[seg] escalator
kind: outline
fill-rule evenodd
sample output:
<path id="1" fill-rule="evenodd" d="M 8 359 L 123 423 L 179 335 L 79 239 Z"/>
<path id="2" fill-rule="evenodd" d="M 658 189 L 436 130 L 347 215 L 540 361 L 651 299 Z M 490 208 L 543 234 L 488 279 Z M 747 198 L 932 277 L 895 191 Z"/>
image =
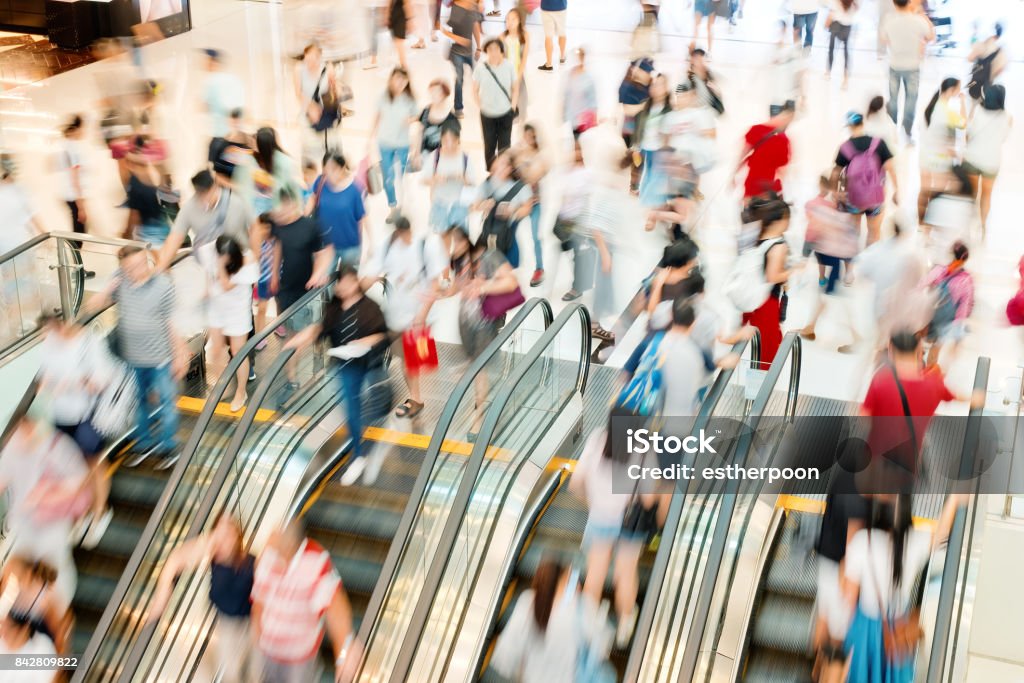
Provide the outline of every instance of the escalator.
<path id="1" fill-rule="evenodd" d="M 431 468 L 432 483 L 420 502 L 412 501 L 405 513 L 416 512 L 393 571 L 388 571 L 392 558 L 388 558 L 386 590 L 379 601 L 378 594 L 387 573 L 378 584 L 359 632 L 365 648 L 357 676 L 370 680 L 471 680 L 477 677 L 473 662 L 464 655 L 472 643 L 481 646 L 492 626 L 492 616 L 482 605 L 499 604 L 509 576 L 500 568 L 509 566 L 517 531 L 534 504 L 529 493 L 551 476 L 558 478 L 559 455 L 571 456 L 583 429 L 604 417 L 584 411 L 584 397 L 591 384 L 605 385 L 604 396 L 609 395 L 613 373 L 590 377 L 590 320 L 585 308 L 577 305 L 565 308 L 495 395 L 483 418 L 469 458 L 440 458 Z"/>
<path id="2" fill-rule="evenodd" d="M 752 603 L 744 646 L 735 680 L 753 683 L 810 681 L 813 667 L 813 630 L 816 617 L 814 606 L 817 587 L 816 560 L 808 549 L 807 539 L 815 537 L 820 528 L 825 496 L 824 485 L 801 491 L 801 496 L 779 496 L 764 545 L 766 552 Z M 922 455 L 925 466 L 921 481 L 936 481 L 942 473 L 955 471 L 956 458 L 961 458 L 959 466 L 971 471 L 973 457 L 972 434 L 968 425 L 980 416 L 980 410 L 973 410 L 967 421 L 937 420 L 932 422 Z M 941 601 L 943 592 L 954 593 L 957 576 L 945 576 L 951 566 L 940 560 L 942 553 L 934 556 L 921 580 L 925 581 L 923 615 L 934 614 L 928 603 Z M 912 501 L 915 524 L 930 524 L 940 516 L 945 497 L 919 488 Z M 919 654 L 918 667 L 923 670 L 944 656 L 945 648 L 940 646 Z M 988 359 L 981 359 L 974 387 L 984 389 L 987 384 Z M 934 636 L 950 625 L 932 622 L 925 626 L 932 642 L 945 642 Z M 954 547 L 963 546 L 963 527 L 950 538 Z"/>
<path id="3" fill-rule="evenodd" d="M 819 531 L 828 478 L 801 482 L 785 495 L 768 491 L 762 482 L 734 485 L 721 496 L 715 522 L 704 534 L 697 571 L 687 581 L 664 583 L 659 601 L 646 601 L 626 673 L 628 681 L 708 681 L 712 680 L 804 682 L 811 680 L 817 565 L 811 549 Z M 738 446 L 732 462 L 770 466 L 783 453 L 811 458 L 820 454 L 824 438 L 834 438 L 836 426 L 845 424 L 857 408 L 845 402 L 802 396 L 780 414 L 836 418 L 816 421 L 802 429 L 782 428 L 767 447 L 757 452 L 749 439 Z M 954 596 L 963 547 L 965 511 L 959 512 L 944 567 L 933 560 L 924 589 L 924 615 L 943 615 L 923 620 L 932 651 L 918 658 L 929 666 L 943 666 L 951 626 Z M 972 411 L 971 419 L 932 424 L 922 460 L 931 471 L 923 478 L 935 481 L 959 467 L 962 479 L 974 471 L 972 437 L 976 445 L 980 412 Z M 756 430 L 766 407 L 770 408 L 781 365 L 777 357 L 754 404 L 748 424 Z M 937 518 L 944 495 L 914 496 L 915 518 Z M 981 359 L 974 387 L 983 389 L 987 382 L 988 361 Z M 790 335 L 779 350 L 783 358 L 799 347 L 799 340 Z M 674 553 L 669 553 L 664 571 L 656 565 L 656 576 L 673 576 Z M 675 618 L 670 615 L 707 615 L 703 618 Z M 799 352 L 791 365 L 799 375 Z"/>
<path id="4" fill-rule="evenodd" d="M 367 457 L 381 458 L 381 470 L 375 481 L 343 487 L 336 480 L 348 465 L 350 438 L 338 411 L 335 384 L 325 374 L 323 348 L 278 355 L 254 395 L 216 470 L 204 479 L 206 490 L 196 512 L 180 532 L 181 541 L 204 531 L 219 510 L 230 509 L 241 521 L 247 544 L 252 545 L 281 523 L 280 515 L 304 515 L 310 537 L 330 550 L 353 604 L 357 627 L 385 568 L 393 540 L 400 535 L 408 499 L 448 483 L 426 477 L 424 466 L 444 447 L 442 458 L 463 461 L 472 448 L 467 437 L 475 429 L 473 380 L 488 381 L 483 407 L 552 319 L 549 305 L 536 298 L 526 303 L 460 379 L 461 348 L 438 343 L 442 371 L 424 378 L 423 386 L 427 407 L 414 421 L 390 419 L 386 426 L 367 427 L 363 446 L 373 446 Z M 180 579 L 163 618 L 151 627 L 137 627 L 124 638 L 132 644 L 112 665 L 123 674 L 90 676 L 82 680 L 207 680 L 215 675 L 207 656 L 214 616 L 204 592 L 204 575 L 200 572 Z M 278 398 L 285 381 L 284 366 L 297 360 L 299 392 L 283 403 Z M 398 363 L 390 364 L 395 397 L 401 396 Z M 433 438 L 419 432 L 436 421 L 437 429 Z"/>
<path id="5" fill-rule="evenodd" d="M 538 511 L 529 524 L 524 526 L 515 554 L 516 558 L 499 606 L 495 607 L 495 626 L 479 656 L 483 682 L 498 679 L 487 666 L 494 645 L 522 592 L 530 587 L 536 570 L 543 558 L 557 558 L 565 567 L 578 560 L 588 514 L 585 502 L 567 490 L 571 475 L 566 467 L 551 475 L 548 485 L 535 493 L 533 508 Z M 586 398 L 584 433 L 604 425 L 620 371 L 610 368 L 598 367 Z M 742 413 L 745 401 L 741 387 L 730 386 L 735 371 L 727 370 L 719 373 L 699 414 L 704 415 Z M 641 557 L 638 574 L 639 582 L 638 601 L 643 602 L 656 552 L 648 546 Z M 626 665 L 625 651 L 612 651 L 611 659 L 621 677 Z M 605 596 L 614 605 L 609 572 Z M 732 353 L 742 354 L 747 343 L 742 341 L 733 348 Z M 579 458 L 584 444 L 581 439 L 573 454 L 573 461 Z"/>

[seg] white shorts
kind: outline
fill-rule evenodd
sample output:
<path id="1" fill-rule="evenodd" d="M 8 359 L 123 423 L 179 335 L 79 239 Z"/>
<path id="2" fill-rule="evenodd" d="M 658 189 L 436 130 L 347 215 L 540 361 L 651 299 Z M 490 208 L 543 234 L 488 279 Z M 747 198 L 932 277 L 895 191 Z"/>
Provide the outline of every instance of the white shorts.
<path id="1" fill-rule="evenodd" d="M 562 37 L 566 37 L 566 17 L 567 11 L 564 10 L 560 11 L 542 11 L 541 13 L 545 36 L 550 37 L 555 36 Z"/>

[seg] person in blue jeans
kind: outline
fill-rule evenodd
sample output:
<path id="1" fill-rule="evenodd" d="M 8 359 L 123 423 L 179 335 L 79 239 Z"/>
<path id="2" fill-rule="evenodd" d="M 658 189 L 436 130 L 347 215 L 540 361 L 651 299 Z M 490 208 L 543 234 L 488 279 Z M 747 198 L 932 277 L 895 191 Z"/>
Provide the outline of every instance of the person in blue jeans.
<path id="1" fill-rule="evenodd" d="M 149 457 L 161 458 L 156 469 L 169 469 L 177 459 L 177 433 L 179 420 L 175 405 L 178 393 L 176 384 L 184 375 L 187 365 L 187 353 L 183 339 L 176 333 L 172 318 L 175 302 L 174 286 L 169 274 L 153 271 L 144 248 L 127 245 L 118 252 L 119 269 L 115 272 L 107 289 L 90 302 L 90 309 L 99 310 L 111 302 L 117 305 L 118 321 L 116 329 L 117 353 L 133 372 L 137 383 L 138 405 L 136 417 L 134 456 L 126 464 L 133 467 Z M 154 395 L 156 399 L 155 415 L 150 400 Z"/>
<path id="2" fill-rule="evenodd" d="M 316 217 L 324 229 L 325 240 L 333 245 L 338 264 L 358 265 L 361 259 L 363 238 L 366 234 L 366 213 L 361 191 L 354 181 L 354 175 L 348 167 L 345 157 L 339 152 L 333 151 L 325 156 L 322 173 L 313 184 L 313 192 L 308 201 L 305 213 Z"/>
<path id="3" fill-rule="evenodd" d="M 813 42 L 813 34 L 816 22 L 820 0 L 791 0 L 790 5 L 793 17 L 794 44 L 800 44 L 802 39 L 803 48 L 809 49 Z"/>
<path id="4" fill-rule="evenodd" d="M 328 339 L 331 348 L 342 347 L 369 347 L 362 355 L 344 360 L 332 358 L 330 372 L 339 385 L 339 397 L 343 399 L 348 431 L 354 436 L 352 446 L 352 460 L 342 478 L 342 484 L 353 484 L 366 468 L 365 449 L 361 447 L 361 437 L 363 432 L 362 401 L 365 381 L 368 373 L 381 367 L 389 341 L 388 329 L 380 305 L 364 295 L 357 269 L 349 265 L 342 265 L 339 269 L 333 297 L 325 306 L 322 321 L 306 328 L 297 334 L 285 345 L 284 349 L 299 349 L 319 339 Z"/>
<path id="5" fill-rule="evenodd" d="M 449 53 L 449 58 L 455 70 L 454 105 L 454 113 L 457 118 L 463 118 L 463 87 L 466 68 L 472 70 L 474 65 L 473 43 L 481 44 L 481 31 L 480 24 L 483 18 L 476 0 L 454 0 L 448 19 L 448 28 L 442 27 L 441 32 L 452 41 Z"/>
<path id="6" fill-rule="evenodd" d="M 408 164 L 410 144 L 410 126 L 417 120 L 418 110 L 410 85 L 409 75 L 404 69 L 396 68 L 390 76 L 385 91 L 379 101 L 378 110 L 371 133 L 371 138 L 376 138 L 380 154 L 384 189 L 390 210 L 387 223 L 392 223 L 399 214 L 395 183 L 403 178 Z"/>

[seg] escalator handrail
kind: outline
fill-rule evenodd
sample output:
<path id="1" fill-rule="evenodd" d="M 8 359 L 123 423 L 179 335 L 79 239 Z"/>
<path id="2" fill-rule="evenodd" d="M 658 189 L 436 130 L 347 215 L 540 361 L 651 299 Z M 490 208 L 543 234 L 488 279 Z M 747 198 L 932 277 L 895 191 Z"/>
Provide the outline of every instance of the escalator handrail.
<path id="1" fill-rule="evenodd" d="M 774 358 L 751 408 L 746 427 L 741 431 L 734 461 L 737 465 L 744 466 L 755 441 L 754 436 L 770 400 L 785 364 L 791 357 L 786 409 L 789 420 L 795 419 L 802 354 L 801 338 L 797 332 L 789 332 L 785 337 Z M 727 481 L 722 500 L 722 506 L 714 530 L 706 564 L 693 612 L 698 615 L 709 614 L 719 574 L 727 547 L 728 537 L 736 502 L 739 479 Z M 691 634 L 686 637 L 679 678 L 680 682 L 691 682 L 694 678 L 708 619 L 696 619 Z"/>
<path id="2" fill-rule="evenodd" d="M 213 509 L 251 426 L 278 376 L 295 353 L 295 349 L 289 349 L 279 353 L 266 372 L 265 378 L 251 398 L 227 446 L 216 471 L 211 478 L 184 540 L 186 542 L 196 538 L 202 534 L 213 513 Z M 133 643 L 118 678 L 119 683 L 128 683 L 135 673 L 159 623 L 155 620 L 146 624 Z M 176 608 L 169 616 L 163 614 L 160 620 L 176 621 L 178 613 Z"/>
<path id="3" fill-rule="evenodd" d="M 139 540 L 120 577 L 110 600 L 99 621 L 72 679 L 73 683 L 80 683 L 90 669 L 102 643 L 142 564 L 144 558 L 155 538 L 161 522 L 168 509 L 172 496 L 190 466 L 204 434 L 220 401 L 241 364 L 256 347 L 279 327 L 305 308 L 307 304 L 331 290 L 336 276 L 324 286 L 307 292 L 261 331 L 255 333 L 230 361 L 206 399 L 191 435 L 181 451 L 181 456 L 172 471 L 167 484 Z"/>
<path id="4" fill-rule="evenodd" d="M 589 373 L 591 337 L 589 311 L 581 304 L 567 306 L 533 346 L 518 367 L 514 375 L 507 380 L 487 411 L 446 520 L 435 553 L 435 560 L 428 570 L 392 672 L 390 680 L 407 680 L 414 657 L 427 624 L 427 620 L 457 543 L 459 530 L 467 513 L 480 471 L 501 417 L 519 385 L 571 320 L 579 317 L 582 331 L 579 364 L 575 390 L 580 394 L 584 393 Z"/>
<path id="5" fill-rule="evenodd" d="M 63 231 L 51 231 L 38 234 L 11 250 L 0 254 L 0 267 L 12 260 L 51 239 L 55 240 L 59 251 L 61 243 L 71 244 L 77 263 L 69 265 L 77 271 L 78 285 L 75 299 L 71 306 L 72 311 L 61 311 L 69 319 L 77 316 L 80 310 L 84 295 L 85 272 L 79 251 L 72 243 L 79 242 L 86 242 L 114 247 L 137 246 L 147 249 L 151 248 L 151 244 L 147 242 Z M 32 340 L 40 335 L 41 331 L 40 327 L 35 327 L 0 350 L 0 357 L 5 361 Z M 58 251 L 58 267 L 63 266 L 60 262 L 60 256 Z"/>
<path id="6" fill-rule="evenodd" d="M 395 535 L 366 609 L 358 635 L 360 642 L 367 642 L 398 568 L 405 544 L 411 532 L 419 509 L 425 496 L 430 477 L 441 451 L 444 439 L 454 420 L 466 392 L 471 390 L 475 379 L 533 311 L 540 310 L 546 330 L 550 328 L 554 319 L 553 311 L 548 300 L 534 297 L 523 304 L 510 322 L 505 325 L 498 335 L 470 365 L 453 389 L 439 417 L 418 474 Z"/>
<path id="7" fill-rule="evenodd" d="M 635 628 L 633 640 L 623 679 L 625 681 L 636 681 L 639 676 L 645 650 L 654 621 L 657 606 L 665 579 L 674 544 L 669 539 L 676 539 L 686 497 L 685 492 L 676 491 L 672 497 L 669 509 L 662 532 L 662 541 L 658 549 Z M 701 406 L 691 431 L 692 435 L 698 435 L 707 425 L 735 372 L 735 367 L 719 372 Z M 751 349 L 750 368 L 758 368 L 760 363 L 760 334 L 756 330 L 749 343 Z M 747 339 L 733 345 L 731 352 L 741 356 L 748 343 Z"/>
<path id="8" fill-rule="evenodd" d="M 927 683 L 940 683 L 945 672 L 949 671 L 947 656 L 949 642 L 958 629 L 953 629 L 954 609 L 956 600 L 957 582 L 967 526 L 967 511 L 962 506 L 956 513 L 949 535 L 936 614 L 926 679 Z M 959 469 L 959 481 L 967 481 L 976 474 L 977 463 L 976 458 L 984 406 L 970 408 Z M 991 359 L 979 357 L 976 367 L 974 390 L 987 390 Z M 959 626 L 960 615 L 959 611 L 955 618 Z"/>
<path id="9" fill-rule="evenodd" d="M 0 436 L 0 451 L 5 446 L 13 430 L 14 425 L 27 411 L 36 397 L 38 386 L 38 374 L 30 383 Z M 75 323 L 81 327 L 87 325 L 110 309 L 117 305 L 111 301 L 108 305 L 96 310 L 88 310 L 80 314 Z M 186 249 L 178 253 L 168 266 L 168 270 L 184 260 L 191 255 L 191 249 Z M 138 242 L 124 241 L 131 245 L 138 245 Z M 47 233 L 38 237 L 46 237 L 51 233 Z M 76 233 L 66 233 L 72 236 Z"/>

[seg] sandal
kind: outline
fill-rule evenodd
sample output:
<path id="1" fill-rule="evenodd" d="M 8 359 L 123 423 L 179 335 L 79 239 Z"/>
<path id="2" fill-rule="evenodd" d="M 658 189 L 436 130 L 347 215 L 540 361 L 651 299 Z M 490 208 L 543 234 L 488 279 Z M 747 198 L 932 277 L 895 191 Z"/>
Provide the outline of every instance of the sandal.
<path id="1" fill-rule="evenodd" d="M 410 398 L 404 401 L 395 411 L 395 416 L 401 418 L 414 418 L 423 410 L 424 404 L 413 400 Z"/>
<path id="2" fill-rule="evenodd" d="M 604 328 L 599 324 L 596 323 L 591 326 L 591 333 L 593 337 L 606 342 L 613 342 L 615 338 L 614 333 Z"/>
<path id="3" fill-rule="evenodd" d="M 816 334 L 813 328 L 805 328 L 799 331 L 799 336 L 808 341 L 814 341 L 816 338 Z"/>
<path id="4" fill-rule="evenodd" d="M 582 293 L 572 289 L 562 296 L 562 301 L 567 302 L 575 301 L 581 297 Z"/>

